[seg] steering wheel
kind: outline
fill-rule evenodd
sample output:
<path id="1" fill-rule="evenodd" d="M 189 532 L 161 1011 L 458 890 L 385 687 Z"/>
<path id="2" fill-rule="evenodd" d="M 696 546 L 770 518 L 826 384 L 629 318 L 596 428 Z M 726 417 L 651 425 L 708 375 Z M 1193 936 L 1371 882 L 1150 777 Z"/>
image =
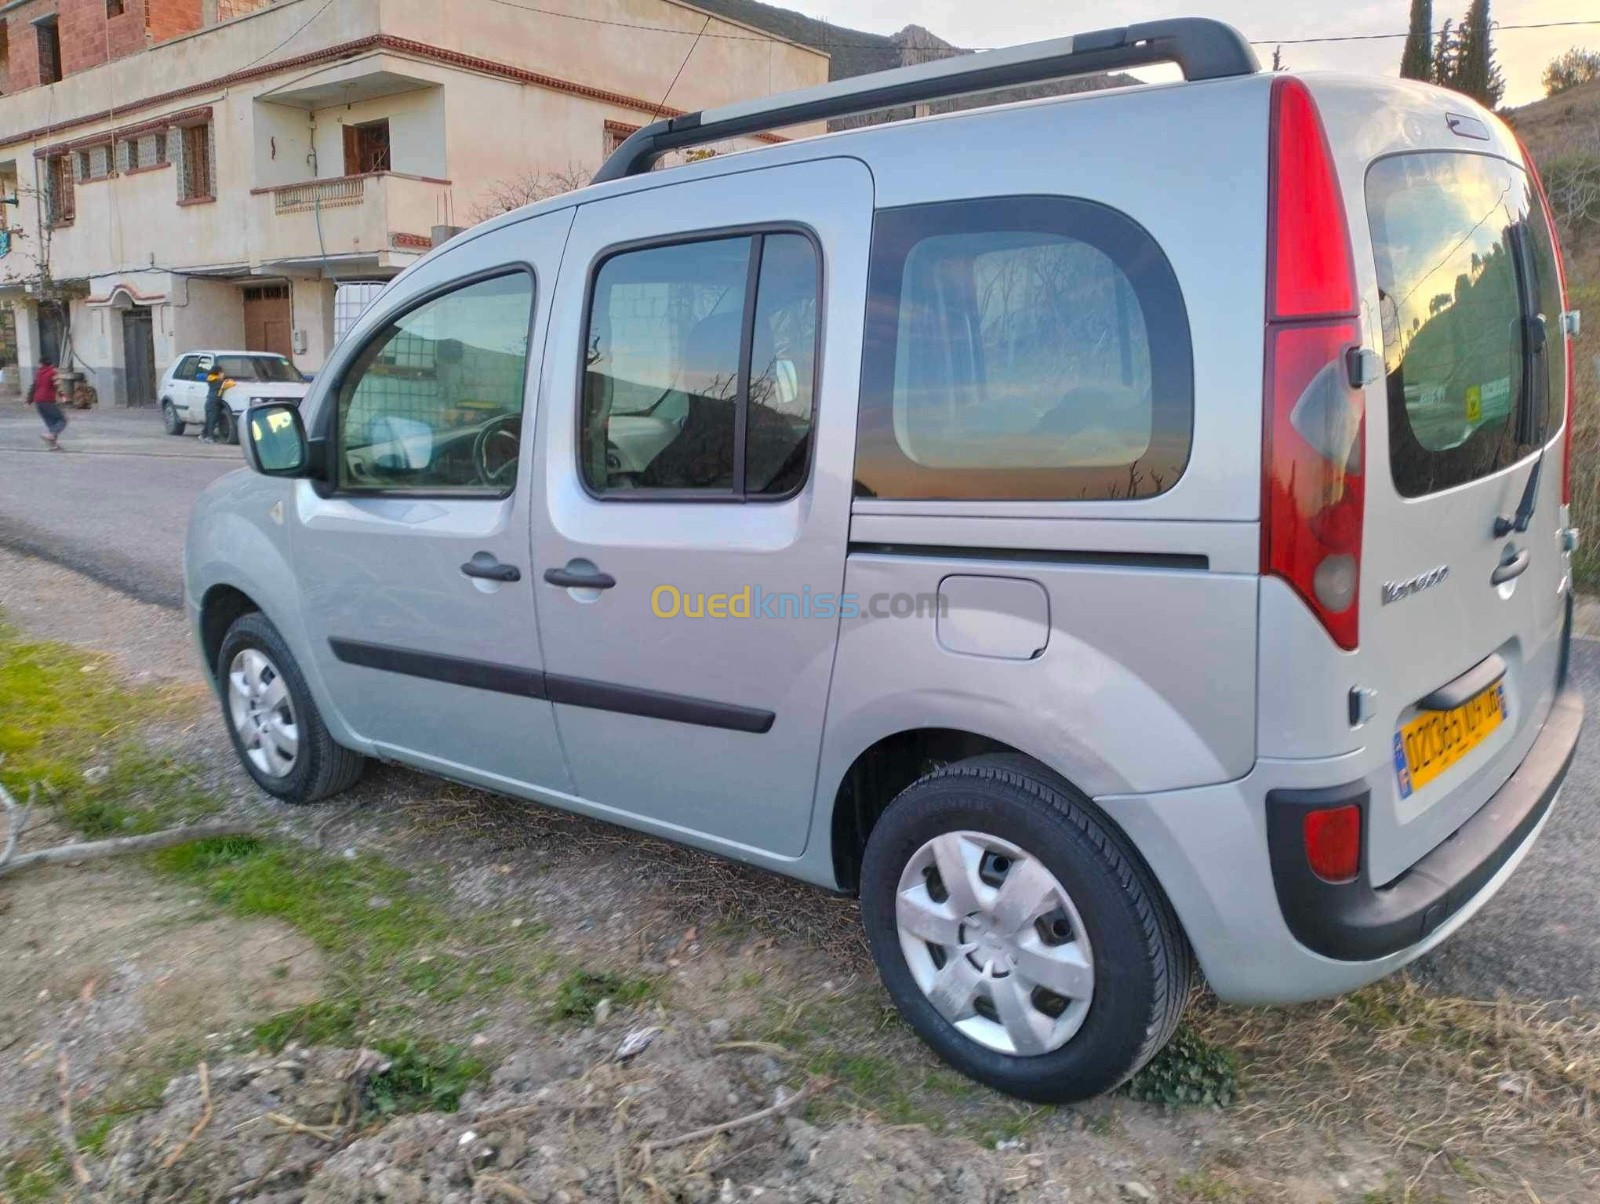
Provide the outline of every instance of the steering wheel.
<path id="1" fill-rule="evenodd" d="M 520 453 L 520 414 L 503 414 L 484 424 L 475 437 L 472 451 L 474 467 L 481 482 L 490 485 L 504 485 L 514 480 Z"/>

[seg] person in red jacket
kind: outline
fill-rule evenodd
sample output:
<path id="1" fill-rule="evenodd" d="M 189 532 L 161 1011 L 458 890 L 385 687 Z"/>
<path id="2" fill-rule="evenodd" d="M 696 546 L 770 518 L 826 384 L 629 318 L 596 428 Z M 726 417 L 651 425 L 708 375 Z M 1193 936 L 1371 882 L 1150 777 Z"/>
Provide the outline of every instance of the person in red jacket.
<path id="1" fill-rule="evenodd" d="M 58 439 L 68 422 L 57 401 L 57 370 L 50 357 L 43 357 L 34 378 L 30 400 L 35 405 L 47 431 L 42 437 L 51 450 L 62 450 Z"/>

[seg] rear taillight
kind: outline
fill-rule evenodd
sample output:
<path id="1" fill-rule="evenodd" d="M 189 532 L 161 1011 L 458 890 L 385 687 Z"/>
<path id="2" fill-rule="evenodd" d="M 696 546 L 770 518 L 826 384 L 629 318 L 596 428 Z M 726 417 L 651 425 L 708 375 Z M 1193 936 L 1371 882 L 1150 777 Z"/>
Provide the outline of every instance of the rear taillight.
<path id="1" fill-rule="evenodd" d="M 1331 883 L 1351 882 L 1358 876 L 1361 844 L 1361 808 L 1354 804 L 1306 812 L 1303 821 L 1303 836 L 1308 864 L 1317 877 Z"/>
<path id="2" fill-rule="evenodd" d="M 1526 145 L 1518 138 L 1524 163 L 1538 198 L 1542 217 L 1545 223 L 1556 263 L 1562 316 L 1558 317 L 1563 344 L 1565 401 L 1563 412 L 1564 428 L 1562 462 L 1562 505 L 1571 505 L 1571 453 L 1573 433 L 1573 408 L 1576 398 L 1575 349 L 1565 327 L 1565 314 L 1568 302 L 1564 257 L 1548 200 L 1541 179 Z"/>
<path id="3" fill-rule="evenodd" d="M 1284 77 L 1273 82 L 1270 145 L 1268 286 L 1263 463 L 1262 572 L 1283 578 L 1308 605 L 1339 647 L 1350 650 L 1358 645 L 1358 601 L 1364 506 L 1363 454 L 1365 423 L 1363 394 L 1351 384 L 1347 353 L 1360 345 L 1357 296 L 1345 210 L 1328 141 L 1310 93 L 1298 79 Z"/>

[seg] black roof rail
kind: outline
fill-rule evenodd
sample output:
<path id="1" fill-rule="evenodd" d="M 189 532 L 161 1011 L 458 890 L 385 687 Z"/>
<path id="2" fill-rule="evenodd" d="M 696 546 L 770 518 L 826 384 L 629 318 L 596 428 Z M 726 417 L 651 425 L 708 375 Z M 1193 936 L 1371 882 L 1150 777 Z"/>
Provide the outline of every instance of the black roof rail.
<path id="1" fill-rule="evenodd" d="M 1176 18 L 1084 33 L 1020 46 L 968 54 L 860 76 L 653 122 L 631 135 L 604 163 L 592 182 L 601 183 L 647 172 L 668 151 L 803 123 L 1087 74 L 1166 62 L 1175 62 L 1190 81 L 1253 74 L 1261 67 L 1250 45 L 1233 26 L 1208 18 Z"/>

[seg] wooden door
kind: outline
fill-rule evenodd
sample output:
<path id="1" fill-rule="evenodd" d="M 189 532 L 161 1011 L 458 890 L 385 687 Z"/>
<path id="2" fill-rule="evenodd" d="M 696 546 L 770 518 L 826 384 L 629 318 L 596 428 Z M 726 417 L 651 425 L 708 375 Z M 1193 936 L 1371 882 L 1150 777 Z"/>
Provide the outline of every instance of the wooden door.
<path id="1" fill-rule="evenodd" d="M 245 350 L 274 352 L 292 358 L 292 310 L 290 288 L 287 284 L 248 287 L 244 290 Z"/>

